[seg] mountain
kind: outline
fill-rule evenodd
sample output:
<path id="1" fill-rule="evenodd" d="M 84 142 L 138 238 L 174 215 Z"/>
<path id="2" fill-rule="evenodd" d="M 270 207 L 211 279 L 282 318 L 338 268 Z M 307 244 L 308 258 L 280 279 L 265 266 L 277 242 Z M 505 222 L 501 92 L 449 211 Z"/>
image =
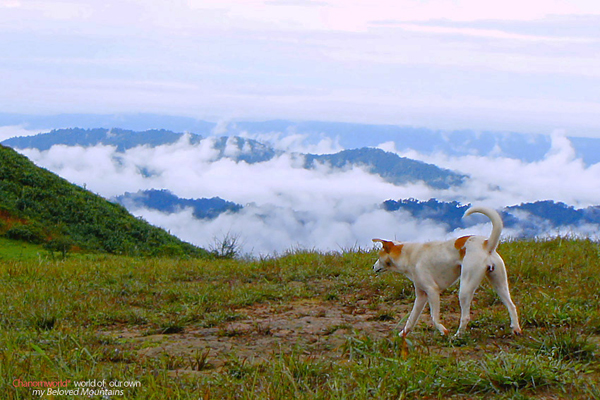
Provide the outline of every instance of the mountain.
<path id="1" fill-rule="evenodd" d="M 47 133 L 41 133 L 37 135 L 11 138 L 2 142 L 3 145 L 15 148 L 23 149 L 28 148 L 35 148 L 41 151 L 49 150 L 53 145 L 77 146 L 88 147 L 98 145 L 103 145 L 114 146 L 121 152 L 137 146 L 146 145 L 153 147 L 173 143 L 182 138 L 183 134 L 165 130 L 150 130 L 139 132 L 116 128 L 110 129 L 100 128 L 88 129 L 74 128 L 53 130 Z M 193 142 L 197 142 L 203 138 L 197 135 L 192 135 L 190 139 Z"/>
<path id="2" fill-rule="evenodd" d="M 174 213 L 186 208 L 192 208 L 194 217 L 198 219 L 213 219 L 222 213 L 227 212 L 236 212 L 242 209 L 242 206 L 232 202 L 226 201 L 218 197 L 214 197 L 210 199 L 183 199 L 178 197 L 167 190 L 147 190 L 134 193 L 126 193 L 113 199 L 118 203 L 130 210 L 145 208 L 157 210 L 166 213 Z"/>
<path id="3" fill-rule="evenodd" d="M 597 233 L 600 227 L 600 206 L 593 206 L 580 209 L 558 202 L 547 200 L 530 203 L 523 203 L 519 205 L 507 207 L 500 211 L 505 227 L 519 233 L 516 238 L 533 238 L 547 233 L 570 232 L 575 228 L 580 232 Z M 406 211 L 418 220 L 432 220 L 446 225 L 449 231 L 467 228 L 476 224 L 488 221 L 486 217 L 475 215 L 466 219 L 462 219 L 463 214 L 471 205 L 462 205 L 457 202 L 441 202 L 435 199 L 431 199 L 427 201 L 420 201 L 413 199 L 406 199 L 402 200 L 387 200 L 382 204 L 382 208 L 389 212 Z"/>
<path id="4" fill-rule="evenodd" d="M 509 235 L 514 239 L 527 239 L 555 233 L 567 234 L 587 232 L 591 234 L 600 230 L 600 206 L 596 206 L 578 209 L 560 202 L 548 201 L 539 201 L 507 207 L 499 211 Z M 113 200 L 133 211 L 142 208 L 155 210 L 165 213 L 175 213 L 185 208 L 192 208 L 194 217 L 198 219 L 211 220 L 226 212 L 239 212 L 243 206 L 218 198 L 206 199 L 182 199 L 166 190 L 148 190 L 135 193 L 127 193 Z M 386 200 L 380 207 L 389 212 L 406 212 L 419 221 L 429 220 L 446 226 L 446 231 L 450 232 L 459 229 L 466 229 L 475 225 L 490 222 L 486 217 L 476 214 L 463 220 L 464 213 L 470 206 L 455 201 L 447 202 L 431 199 L 427 201 L 420 201 L 413 199 L 403 199 L 401 200 Z"/>
<path id="5" fill-rule="evenodd" d="M 254 137 L 265 135 L 279 134 L 283 137 L 290 135 L 304 135 L 307 144 L 316 144 L 324 138 L 333 139 L 344 148 L 376 147 L 385 142 L 393 142 L 399 151 L 414 150 L 424 154 L 442 153 L 451 156 L 475 155 L 496 157 L 500 156 L 517 159 L 528 162 L 539 161 L 551 150 L 552 138 L 547 134 L 462 130 L 448 131 L 407 126 L 364 124 L 315 121 L 289 121 L 285 120 L 208 122 L 186 117 L 168 116 L 152 114 L 68 114 L 44 116 L 0 113 L 0 126 L 20 126 L 32 130 L 45 130 L 78 127 L 86 129 L 103 128 L 107 130 L 117 127 L 127 130 L 140 131 L 162 129 L 178 132 L 190 132 L 200 136 L 216 135 Z M 569 137 L 577 156 L 589 165 L 600 162 L 600 138 Z"/>
<path id="6" fill-rule="evenodd" d="M 199 256 L 208 255 L 205 251 L 182 241 L 140 219 L 134 217 L 122 206 L 114 204 L 67 181 L 46 170 L 36 166 L 24 156 L 9 148 L 0 145 L 0 235 L 13 239 L 21 240 L 50 246 L 68 243 L 69 247 L 79 248 L 85 251 L 94 251 L 132 255 L 190 255 Z"/>
<path id="7" fill-rule="evenodd" d="M 29 130 L 45 130 L 78 127 L 86 129 L 97 128 L 109 128 L 120 127 L 127 130 L 142 131 L 156 129 L 165 129 L 178 132 L 194 132 L 201 135 L 209 135 L 217 125 L 213 122 L 209 122 L 187 117 L 163 115 L 144 113 L 110 114 L 69 114 L 47 115 L 34 115 L 7 113 L 0 113 L 0 126 L 21 126 Z"/>
<path id="8" fill-rule="evenodd" d="M 317 163 L 323 163 L 337 169 L 342 169 L 351 165 L 365 166 L 370 173 L 377 174 L 389 182 L 398 185 L 419 181 L 425 182 L 431 187 L 439 189 L 446 189 L 452 186 L 458 186 L 465 182 L 467 177 L 449 170 L 443 169 L 434 165 L 398 156 L 396 154 L 373 148 L 359 148 L 361 149 L 345 150 L 335 154 L 320 155 L 306 154 L 305 159 L 305 168 L 314 168 Z"/>
<path id="9" fill-rule="evenodd" d="M 256 140 L 239 137 L 214 137 L 204 138 L 198 135 L 187 133 L 176 133 L 164 130 L 153 130 L 138 132 L 120 129 L 107 129 L 103 128 L 89 129 L 74 128 L 54 130 L 50 132 L 26 137 L 17 137 L 6 140 L 1 144 L 20 149 L 35 148 L 42 151 L 47 150 L 54 145 L 78 146 L 87 147 L 101 144 L 115 146 L 119 153 L 137 146 L 148 146 L 152 147 L 174 143 L 180 140 L 187 140 L 190 145 L 198 144 L 203 141 L 209 141 L 212 148 L 218 152 L 215 159 L 228 158 L 238 162 L 254 164 L 268 161 L 284 153 Z M 377 174 L 387 181 L 397 185 L 421 181 L 434 188 L 444 189 L 464 183 L 466 176 L 430 164 L 401 157 L 396 154 L 373 148 L 361 148 L 324 155 L 291 153 L 292 157 L 303 158 L 303 166 L 307 169 L 314 169 L 318 163 L 329 165 L 334 171 L 356 166 L 365 167 L 370 173 Z"/>
<path id="10" fill-rule="evenodd" d="M 272 121 L 253 122 L 235 121 L 220 128 L 222 134 L 232 135 L 247 134 L 258 136 L 276 132 L 305 135 L 307 143 L 315 144 L 327 137 L 335 140 L 344 148 L 376 147 L 386 142 L 393 142 L 398 151 L 414 150 L 420 153 L 429 155 L 439 153 L 451 156 L 462 156 L 471 155 L 514 158 L 527 162 L 541 161 L 552 148 L 552 139 L 550 135 L 507 132 L 461 130 L 448 131 L 406 126 L 307 121 L 301 122 L 276 120 Z M 600 139 L 594 138 L 568 137 L 575 151 L 576 155 L 589 165 L 600 162 Z"/>

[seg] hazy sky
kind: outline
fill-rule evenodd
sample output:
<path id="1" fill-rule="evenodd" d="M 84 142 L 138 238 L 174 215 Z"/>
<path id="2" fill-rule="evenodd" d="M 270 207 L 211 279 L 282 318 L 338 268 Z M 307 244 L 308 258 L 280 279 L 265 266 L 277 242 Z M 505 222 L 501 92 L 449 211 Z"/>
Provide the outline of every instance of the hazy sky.
<path id="1" fill-rule="evenodd" d="M 596 0 L 508 0 L 495 2 L 476 0 L 268 0 L 117 0 L 0 0 L 0 112 L 31 113 L 104 113 L 149 112 L 209 119 L 246 118 L 259 119 L 278 118 L 402 124 L 440 128 L 467 128 L 549 133 L 556 129 L 565 129 L 569 135 L 600 136 L 600 2 Z"/>

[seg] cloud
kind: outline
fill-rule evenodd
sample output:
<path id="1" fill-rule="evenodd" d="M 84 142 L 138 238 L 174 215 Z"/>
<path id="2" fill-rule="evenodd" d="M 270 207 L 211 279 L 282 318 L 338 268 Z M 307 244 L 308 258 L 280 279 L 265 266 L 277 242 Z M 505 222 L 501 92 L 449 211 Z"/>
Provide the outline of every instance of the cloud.
<path id="1" fill-rule="evenodd" d="M 580 44 L 589 43 L 597 43 L 600 38 L 578 37 L 545 36 L 526 34 L 514 33 L 500 30 L 462 27 L 435 26 L 404 23 L 398 24 L 389 24 L 409 32 L 413 32 L 443 35 L 455 35 L 470 36 L 480 38 L 533 42 L 568 43 Z"/>
<path id="2" fill-rule="evenodd" d="M 277 118 L 338 120 L 356 122 L 405 124 L 449 128 L 486 128 L 541 131 L 549 126 L 598 128 L 598 81 L 599 77 L 597 19 L 600 6 L 590 2 L 535 1 L 526 5 L 512 0 L 491 5 L 471 0 L 453 1 L 384 0 L 373 3 L 335 0 L 329 1 L 198 0 L 166 2 L 152 1 L 10 1 L 0 14 L 0 53 L 4 54 L 1 72 L 5 96 L 0 98 L 0 107 L 9 112 L 36 113 L 159 112 L 205 118 Z M 583 17 L 588 18 L 585 29 L 580 28 Z"/>
<path id="3" fill-rule="evenodd" d="M 339 138 L 332 138 L 323 134 L 316 142 L 315 140 L 309 141 L 310 135 L 292 132 L 275 132 L 251 134 L 247 132 L 242 132 L 238 135 L 245 138 L 253 139 L 267 144 L 277 150 L 288 152 L 311 154 L 332 154 L 344 150 L 339 142 Z"/>
<path id="4" fill-rule="evenodd" d="M 13 137 L 31 136 L 39 134 L 39 130 L 35 130 L 35 131 L 27 129 L 22 126 L 0 126 L 0 142 Z"/>
<path id="5" fill-rule="evenodd" d="M 361 204 L 350 201 L 323 201 L 318 203 L 312 203 L 311 209 L 299 211 L 291 208 L 266 204 L 262 205 L 252 204 L 248 205 L 239 213 L 226 213 L 211 221 L 193 219 L 190 209 L 173 214 L 164 214 L 154 210 L 138 209 L 133 212 L 154 224 L 163 227 L 184 240 L 207 247 L 221 240 L 228 235 L 238 238 L 241 252 L 255 256 L 281 254 L 292 249 L 305 249 L 323 251 L 341 251 L 356 248 L 368 249 L 372 247 L 371 239 L 378 237 L 408 241 L 426 241 L 447 236 L 445 228 L 430 221 L 418 221 L 403 212 L 389 213 L 381 209 L 375 204 Z"/>
<path id="6" fill-rule="evenodd" d="M 568 138 L 560 130 L 552 133 L 552 147 L 541 161 L 529 163 L 510 158 L 473 156 L 451 157 L 443 154 L 423 155 L 413 151 L 398 152 L 398 154 L 428 162 L 469 175 L 471 178 L 465 187 L 444 193 L 442 198 L 448 200 L 453 199 L 466 203 L 485 202 L 495 207 L 503 207 L 522 203 L 548 199 L 564 202 L 571 205 L 585 207 L 598 204 L 600 196 L 600 163 L 588 166 L 580 159 L 575 157 L 575 152 Z M 386 143 L 382 146 L 389 151 L 393 149 L 393 144 Z"/>
<path id="7" fill-rule="evenodd" d="M 473 227 L 466 231 L 448 232 L 448 227 L 426 220 L 417 220 L 405 212 L 386 212 L 380 207 L 384 200 L 413 198 L 425 201 L 433 197 L 441 200 L 483 204 L 498 208 L 534 201 L 550 199 L 578 206 L 594 205 L 600 197 L 600 163 L 587 167 L 577 158 L 570 143 L 563 133 L 556 131 L 552 137 L 552 148 L 542 161 L 530 163 L 499 157 L 423 155 L 410 151 L 401 154 L 470 175 L 471 179 L 463 186 L 446 190 L 437 190 L 418 183 L 396 186 L 360 167 L 333 170 L 325 164 L 309 170 L 303 168 L 303 157 L 284 152 L 265 162 L 252 164 L 227 158 L 219 158 L 219 151 L 214 148 L 218 138 L 212 136 L 191 144 L 189 135 L 185 135 L 176 143 L 154 147 L 140 146 L 121 152 L 110 146 L 80 147 L 56 145 L 44 152 L 28 149 L 22 151 L 36 163 L 107 198 L 144 189 L 167 189 L 182 198 L 209 198 L 217 196 L 244 206 L 240 213 L 225 213 L 212 220 L 196 220 L 189 208 L 170 215 L 147 209 L 132 209 L 133 213 L 196 245 L 207 247 L 229 234 L 238 237 L 243 253 L 264 254 L 282 253 L 293 247 L 331 251 L 356 247 L 370 248 L 373 237 L 406 241 L 423 241 L 443 239 L 466 233 L 489 235 L 489 224 Z M 306 146 L 300 138 L 274 133 L 270 138 L 282 148 Z M 234 147 L 235 139 L 229 139 L 225 146 L 225 154 L 235 156 L 250 149 Z M 519 232 L 507 230 L 504 237 L 517 236 Z M 395 150 L 392 142 L 380 146 L 388 150 Z"/>

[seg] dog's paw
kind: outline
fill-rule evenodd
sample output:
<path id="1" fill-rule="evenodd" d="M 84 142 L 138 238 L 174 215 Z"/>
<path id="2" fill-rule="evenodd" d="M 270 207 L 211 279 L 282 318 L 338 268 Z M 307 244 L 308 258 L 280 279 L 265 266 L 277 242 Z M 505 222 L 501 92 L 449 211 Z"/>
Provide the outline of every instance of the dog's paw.
<path id="1" fill-rule="evenodd" d="M 512 328 L 513 334 L 517 336 L 518 336 L 522 335 L 522 331 L 520 327 L 515 327 L 517 328 Z"/>
<path id="2" fill-rule="evenodd" d="M 399 336 L 403 338 L 407 338 L 406 337 L 408 333 L 408 331 L 404 329 L 398 333 L 398 337 Z"/>

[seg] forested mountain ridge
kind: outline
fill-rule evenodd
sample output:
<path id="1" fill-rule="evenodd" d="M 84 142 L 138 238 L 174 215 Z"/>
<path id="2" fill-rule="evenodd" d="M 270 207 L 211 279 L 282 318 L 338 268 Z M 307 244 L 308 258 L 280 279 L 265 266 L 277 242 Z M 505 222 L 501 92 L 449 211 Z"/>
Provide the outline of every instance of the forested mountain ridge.
<path id="1" fill-rule="evenodd" d="M 499 211 L 503 220 L 505 228 L 511 229 L 518 234 L 517 238 L 532 238 L 547 232 L 553 231 L 567 233 L 573 228 L 587 226 L 590 233 L 595 232 L 600 224 L 600 206 L 592 206 L 578 209 L 561 202 L 557 202 L 550 200 L 545 200 L 506 207 Z M 449 231 L 467 228 L 476 224 L 489 222 L 486 217 L 475 215 L 467 219 L 463 219 L 464 212 L 472 205 L 464 205 L 458 202 L 445 202 L 434 199 L 423 201 L 412 199 L 403 199 L 399 200 L 388 200 L 383 203 L 382 208 L 389 212 L 396 212 L 403 211 L 420 220 L 430 220 L 446 225 Z"/>
<path id="2" fill-rule="evenodd" d="M 194 218 L 201 219 L 213 219 L 218 217 L 221 213 L 228 212 L 234 213 L 240 211 L 243 207 L 238 204 L 224 200 L 218 197 L 197 199 L 186 199 L 180 198 L 169 191 L 164 190 L 153 190 L 139 191 L 135 193 L 126 192 L 125 194 L 115 197 L 114 200 L 128 209 L 133 210 L 140 208 L 146 208 L 156 210 L 167 214 L 174 213 L 186 208 L 192 208 Z"/>
<path id="3" fill-rule="evenodd" d="M 56 145 L 89 147 L 99 145 L 115 146 L 117 152 L 122 152 L 137 146 L 147 146 L 152 147 L 172 144 L 180 140 L 187 140 L 189 145 L 197 145 L 202 141 L 210 141 L 209 145 L 217 153 L 214 161 L 224 158 L 232 159 L 236 162 L 244 162 L 254 164 L 266 162 L 286 152 L 259 141 L 238 136 L 205 137 L 192 133 L 176 133 L 165 130 L 150 130 L 139 132 L 115 128 L 111 129 L 100 128 L 90 129 L 71 128 L 57 130 L 32 136 L 16 137 L 5 140 L 2 144 L 19 149 L 33 148 L 44 151 Z M 355 166 L 364 168 L 370 173 L 379 175 L 388 182 L 398 185 L 409 183 L 423 182 L 432 188 L 445 189 L 463 184 L 467 176 L 434 165 L 404 157 L 372 147 L 343 150 L 332 154 L 316 154 L 288 152 L 290 156 L 302 160 L 303 168 L 312 169 L 319 163 L 326 165 L 335 171 Z"/>
<path id="4" fill-rule="evenodd" d="M 513 158 L 528 162 L 538 161 L 544 158 L 553 145 L 549 132 L 535 134 L 529 133 L 468 130 L 444 130 L 410 126 L 365 124 L 337 122 L 272 120 L 260 121 L 232 121 L 209 122 L 186 117 L 180 117 L 151 114 L 117 114 L 111 115 L 89 114 L 69 114 L 42 116 L 0 113 L 0 126 L 22 126 L 28 129 L 39 129 L 77 127 L 89 129 L 118 127 L 135 131 L 155 130 L 159 128 L 177 132 L 192 132 L 198 135 L 248 136 L 255 137 L 266 134 L 279 133 L 283 136 L 294 134 L 305 136 L 307 141 L 314 144 L 326 137 L 336 141 L 344 148 L 374 147 L 386 142 L 394 142 L 397 149 L 402 151 L 411 149 L 423 154 L 434 154 L 441 153 L 450 156 L 472 155 Z M 573 136 L 567 136 L 576 153 L 586 164 L 591 165 L 600 162 L 600 138 L 584 137 L 573 132 Z M 13 144 L 4 143 L 16 148 Z"/>
<path id="5" fill-rule="evenodd" d="M 119 254 L 151 256 L 156 255 L 187 255 L 200 256 L 207 255 L 206 251 L 184 242 L 145 221 L 133 216 L 124 208 L 67 181 L 48 171 L 33 164 L 30 160 L 11 149 L 0 145 L 0 236 L 39 244 L 67 246 L 87 251 L 102 252 Z"/>

